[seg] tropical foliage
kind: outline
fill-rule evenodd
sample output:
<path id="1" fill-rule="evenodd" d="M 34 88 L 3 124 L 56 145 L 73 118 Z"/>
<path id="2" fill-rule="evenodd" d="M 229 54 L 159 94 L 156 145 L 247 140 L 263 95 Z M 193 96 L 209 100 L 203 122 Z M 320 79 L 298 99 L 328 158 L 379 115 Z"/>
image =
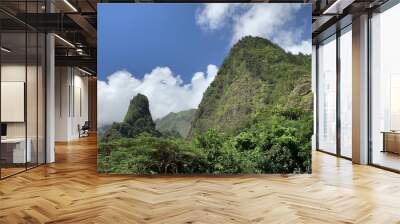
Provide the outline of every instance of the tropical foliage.
<path id="1" fill-rule="evenodd" d="M 198 173 L 215 174 L 260 173 L 311 173 L 311 137 L 313 129 L 310 55 L 291 55 L 263 38 L 245 37 L 233 47 L 220 69 L 216 78 L 204 94 L 198 109 L 169 115 L 163 119 L 156 121 L 157 129 L 151 117 L 146 96 L 140 94 L 132 99 L 127 113 L 123 122 L 111 125 L 100 136 L 98 159 L 98 171 L 106 173 L 139 174 L 194 174 Z"/>
<path id="2" fill-rule="evenodd" d="M 171 134 L 175 135 L 177 134 L 182 137 L 187 137 L 190 130 L 192 121 L 193 121 L 196 110 L 197 109 L 189 109 L 191 110 L 181 111 L 176 113 L 172 112 L 160 119 L 155 120 L 156 128 L 156 129 L 164 134 Z"/>
<path id="3" fill-rule="evenodd" d="M 291 111 L 274 111 L 272 116 L 264 117 L 267 113 L 259 115 L 253 120 L 251 126 L 235 135 L 227 135 L 212 129 L 190 140 L 181 138 L 167 137 L 155 137 L 143 132 L 135 138 L 122 138 L 100 143 L 98 158 L 98 172 L 136 174 L 148 174 L 183 173 L 187 174 L 198 173 L 220 174 L 225 173 L 274 173 L 311 172 L 310 137 L 312 133 L 312 117 L 305 114 L 294 116 Z"/>

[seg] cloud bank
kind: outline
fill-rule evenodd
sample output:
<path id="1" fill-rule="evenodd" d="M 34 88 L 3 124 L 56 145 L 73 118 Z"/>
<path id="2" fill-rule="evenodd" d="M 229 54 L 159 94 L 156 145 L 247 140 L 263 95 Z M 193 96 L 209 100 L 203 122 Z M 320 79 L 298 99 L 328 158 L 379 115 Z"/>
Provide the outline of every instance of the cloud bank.
<path id="1" fill-rule="evenodd" d="M 217 75 L 218 69 L 216 65 L 209 64 L 206 72 L 197 72 L 193 75 L 190 84 L 184 84 L 179 75 L 174 75 L 170 68 L 166 67 L 157 67 L 147 74 L 145 74 L 143 79 L 138 79 L 126 70 L 118 71 L 107 77 L 107 81 L 98 81 L 98 106 L 99 116 L 98 120 L 100 125 L 110 124 L 113 122 L 121 122 L 128 108 L 130 100 L 139 93 L 146 95 L 149 99 L 150 109 L 153 119 L 161 118 L 171 112 L 177 112 L 193 108 L 197 108 L 205 91 Z"/>
<path id="2" fill-rule="evenodd" d="M 277 44 L 287 51 L 291 52 L 295 54 L 300 53 L 311 54 L 311 39 L 306 40 L 302 39 L 303 32 L 311 32 L 308 30 L 304 31 L 304 27 L 292 24 L 301 18 L 296 17 L 296 13 L 302 8 L 300 4 L 252 4 L 224 3 L 218 4 L 212 3 L 208 3 L 196 13 L 196 22 L 203 30 L 214 31 L 224 28 L 229 28 L 232 32 L 231 44 L 235 43 L 244 36 L 258 36 L 266 38 Z"/>

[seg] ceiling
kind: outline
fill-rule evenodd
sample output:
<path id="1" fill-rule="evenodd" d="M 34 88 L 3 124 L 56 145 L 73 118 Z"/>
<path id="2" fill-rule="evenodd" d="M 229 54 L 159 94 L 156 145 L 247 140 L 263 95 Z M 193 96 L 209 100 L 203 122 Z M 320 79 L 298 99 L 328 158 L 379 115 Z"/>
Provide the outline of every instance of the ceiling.
<path id="1" fill-rule="evenodd" d="M 319 41 L 336 32 L 337 29 L 340 29 L 346 26 L 352 22 L 352 18 L 361 14 L 371 12 L 389 0 L 312 0 L 313 6 L 312 32 L 313 40 L 314 45 L 319 42 Z"/>
<path id="2" fill-rule="evenodd" d="M 23 31 L 27 28 L 32 31 L 47 32 L 53 32 L 58 35 L 55 39 L 56 49 L 56 65 L 60 65 L 79 66 L 96 74 L 97 40 L 97 14 L 96 7 L 98 3 L 137 2 L 154 2 L 146 0 L 142 1 L 128 0 L 43 0 L 1 0 L 0 5 L 0 19 L 2 32 L 17 33 Z M 353 15 L 380 5 L 387 0 L 270 0 L 268 1 L 250 1 L 253 2 L 275 2 L 298 3 L 311 3 L 313 12 L 312 23 L 313 42 L 324 32 L 346 16 Z M 182 2 L 179 0 L 159 0 L 155 2 Z M 249 1 L 232 1 L 235 2 L 251 2 Z M 224 0 L 217 2 L 224 2 Z"/>

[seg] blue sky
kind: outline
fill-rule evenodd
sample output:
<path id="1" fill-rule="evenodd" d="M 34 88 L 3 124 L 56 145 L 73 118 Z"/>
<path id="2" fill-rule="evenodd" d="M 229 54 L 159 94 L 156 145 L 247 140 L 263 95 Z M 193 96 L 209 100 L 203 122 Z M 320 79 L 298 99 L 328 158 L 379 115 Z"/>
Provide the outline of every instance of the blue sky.
<path id="1" fill-rule="evenodd" d="M 191 78 L 193 72 L 204 70 L 208 64 L 219 64 L 226 53 L 226 38 L 215 34 L 209 34 L 202 32 L 195 22 L 195 14 L 196 10 L 200 5 L 194 4 L 100 4 L 99 11 L 99 44 L 99 64 L 100 80 L 118 70 L 125 69 L 134 74 L 140 76 L 150 71 L 157 66 L 168 66 L 175 72 L 181 75 L 186 81 Z"/>
<path id="2" fill-rule="evenodd" d="M 144 74 L 148 73 L 157 66 L 168 66 L 175 74 L 179 74 L 185 83 L 190 81 L 193 73 L 204 70 L 208 64 L 213 64 L 219 67 L 231 46 L 232 33 L 229 24 L 215 31 L 211 31 L 203 28 L 196 23 L 196 15 L 204 8 L 204 4 L 153 4 L 98 4 L 98 64 L 99 80 L 105 80 L 107 76 L 119 70 L 125 69 L 138 78 L 142 78 Z M 301 9 L 295 12 L 296 18 L 283 26 L 288 30 L 299 27 L 306 32 L 301 34 L 301 39 L 306 40 L 311 38 L 310 28 L 311 24 L 311 6 L 305 3 Z"/>
<path id="3" fill-rule="evenodd" d="M 100 125 L 121 121 L 128 108 L 130 99 L 140 92 L 148 97 L 153 119 L 161 118 L 171 112 L 177 112 L 198 107 L 204 93 L 218 73 L 218 69 L 232 46 L 243 37 L 248 35 L 264 37 L 281 46 L 284 50 L 296 54 L 300 52 L 311 54 L 311 4 L 282 4 L 254 3 L 231 4 L 227 3 L 189 4 L 176 3 L 160 4 L 149 3 L 141 4 L 105 4 L 98 4 L 98 81 L 99 121 Z"/>

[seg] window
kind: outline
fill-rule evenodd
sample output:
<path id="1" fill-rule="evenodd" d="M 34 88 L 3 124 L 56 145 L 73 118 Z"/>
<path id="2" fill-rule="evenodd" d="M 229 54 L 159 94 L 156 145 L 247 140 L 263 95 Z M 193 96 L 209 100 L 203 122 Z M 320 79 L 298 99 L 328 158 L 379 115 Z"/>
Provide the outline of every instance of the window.
<path id="1" fill-rule="evenodd" d="M 341 31 L 340 42 L 340 82 L 340 150 L 341 156 L 352 158 L 352 38 L 351 25 Z"/>
<path id="2" fill-rule="evenodd" d="M 379 14 L 375 14 L 371 19 L 371 94 L 370 102 L 371 108 L 370 114 L 371 126 L 370 130 L 372 143 L 371 154 L 372 163 L 381 166 L 393 169 L 400 170 L 400 82 L 400 64 L 398 59 L 398 55 L 400 51 L 400 34 L 397 29 L 400 18 L 400 5 L 397 5 Z"/>
<path id="3" fill-rule="evenodd" d="M 8 22 L 0 22 L 0 45 L 1 49 L 0 66 L 0 84 L 1 96 L 0 100 L 1 122 L 1 132 L 2 137 L 0 147 L 0 178 L 4 178 L 11 175 L 18 173 L 45 163 L 45 60 L 46 56 L 45 51 L 45 35 L 10 16 L 0 12 L 0 20 L 4 20 Z M 37 1 L 33 2 L 19 2 L 17 11 L 21 14 L 41 12 L 44 1 Z M 0 6 L 11 4 L 13 2 L 1 2 Z"/>
<path id="4" fill-rule="evenodd" d="M 318 50 L 318 106 L 318 149 L 321 150 L 332 153 L 336 153 L 336 83 L 336 37 L 335 35 L 319 45 Z"/>

